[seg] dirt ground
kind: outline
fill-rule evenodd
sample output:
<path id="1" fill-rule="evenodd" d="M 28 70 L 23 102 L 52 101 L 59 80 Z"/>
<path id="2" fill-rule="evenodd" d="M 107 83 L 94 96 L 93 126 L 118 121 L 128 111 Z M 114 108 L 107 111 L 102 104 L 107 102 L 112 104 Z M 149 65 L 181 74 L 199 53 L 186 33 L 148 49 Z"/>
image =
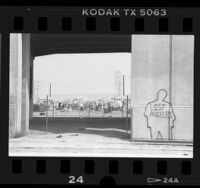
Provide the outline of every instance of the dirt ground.
<path id="1" fill-rule="evenodd" d="M 123 121 L 118 123 L 109 123 L 109 127 L 105 124 L 98 124 L 98 122 L 94 120 L 90 121 L 85 121 L 77 123 L 67 122 L 58 120 L 50 121 L 48 127 L 48 134 L 45 133 L 45 121 L 39 121 L 37 120 L 30 123 L 30 131 L 28 135 L 22 137 L 16 138 L 10 138 L 9 143 L 9 156 L 62 156 L 85 157 L 145 157 L 178 158 L 189 158 L 193 157 L 193 145 L 186 145 L 182 143 L 164 143 L 164 144 L 149 142 L 137 142 L 130 139 L 130 129 L 126 135 L 125 125 Z"/>

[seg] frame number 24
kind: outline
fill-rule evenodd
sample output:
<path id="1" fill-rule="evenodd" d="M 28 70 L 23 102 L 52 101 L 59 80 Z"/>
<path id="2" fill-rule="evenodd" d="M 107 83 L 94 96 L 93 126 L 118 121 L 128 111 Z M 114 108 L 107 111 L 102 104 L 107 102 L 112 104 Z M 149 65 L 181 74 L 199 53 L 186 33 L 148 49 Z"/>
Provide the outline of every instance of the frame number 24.
<path id="1" fill-rule="evenodd" d="M 83 176 L 79 176 L 77 177 L 73 176 L 69 176 L 68 181 L 69 184 L 80 184 L 84 183 L 84 181 Z"/>

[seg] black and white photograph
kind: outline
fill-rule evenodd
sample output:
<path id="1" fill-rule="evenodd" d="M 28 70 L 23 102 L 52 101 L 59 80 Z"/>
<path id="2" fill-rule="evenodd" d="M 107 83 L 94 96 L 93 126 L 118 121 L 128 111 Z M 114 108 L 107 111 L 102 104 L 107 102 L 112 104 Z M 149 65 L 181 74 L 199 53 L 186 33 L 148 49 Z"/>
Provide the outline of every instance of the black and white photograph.
<path id="1" fill-rule="evenodd" d="M 134 34 L 130 35 L 102 34 L 78 34 L 10 33 L 9 85 L 9 156 L 19 156 L 72 157 L 111 157 L 144 158 L 193 158 L 193 123 L 194 45 L 195 39 L 193 35 L 164 35 Z"/>

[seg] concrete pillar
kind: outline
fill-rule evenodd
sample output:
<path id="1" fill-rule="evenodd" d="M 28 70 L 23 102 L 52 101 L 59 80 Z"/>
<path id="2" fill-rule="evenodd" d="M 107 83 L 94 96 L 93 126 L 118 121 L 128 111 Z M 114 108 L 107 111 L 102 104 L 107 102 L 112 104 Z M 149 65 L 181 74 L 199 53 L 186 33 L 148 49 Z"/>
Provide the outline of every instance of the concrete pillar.
<path id="1" fill-rule="evenodd" d="M 23 134 L 24 134 L 28 133 L 29 127 L 29 110 L 30 96 L 29 98 L 30 92 L 30 54 L 30 34 L 22 34 L 22 115 L 21 130 Z"/>
<path id="2" fill-rule="evenodd" d="M 160 115 L 161 123 L 156 118 L 151 120 L 151 124 L 156 128 L 160 127 L 163 122 L 166 121 L 166 129 L 164 134 L 168 135 L 167 139 L 178 140 L 185 140 L 187 141 L 192 140 L 193 136 L 193 73 L 193 60 L 194 44 L 193 37 L 189 35 L 186 39 L 184 36 L 175 36 L 171 37 L 168 35 L 132 35 L 132 52 L 131 75 L 131 103 L 133 110 L 131 125 L 131 138 L 137 140 L 152 140 L 152 128 L 149 127 L 147 119 L 145 115 L 145 111 L 148 104 L 156 100 L 160 89 L 164 89 L 167 94 L 165 101 L 171 103 L 175 116 L 174 127 L 170 128 L 170 119 L 165 121 Z M 151 108 L 151 112 L 155 112 Z M 164 114 L 167 110 L 163 110 Z"/>
<path id="3" fill-rule="evenodd" d="M 34 90 L 34 62 L 33 64 L 34 60 L 34 59 L 32 55 L 30 55 L 30 97 L 29 95 L 30 100 L 29 107 L 30 105 L 29 112 L 29 118 L 31 119 L 33 116 L 33 100 L 34 92 L 33 94 Z"/>
<path id="4" fill-rule="evenodd" d="M 16 137 L 24 135 L 28 132 L 29 124 L 29 86 L 30 64 L 30 34 L 11 34 L 10 37 L 10 85 L 9 118 L 9 131 L 10 137 Z"/>
<path id="5" fill-rule="evenodd" d="M 12 137 L 16 137 L 20 135 L 21 133 L 21 118 L 22 112 L 21 108 L 22 98 L 22 35 L 20 34 L 11 34 L 10 37 L 10 85 L 9 90 L 10 94 L 9 103 L 9 136 Z"/>
<path id="6" fill-rule="evenodd" d="M 194 68 L 193 63 L 194 65 L 194 36 L 190 35 L 173 35 L 173 43 L 172 48 L 173 52 L 172 71 L 172 102 L 174 110 L 176 114 L 176 123 L 173 129 L 172 134 L 172 139 L 186 140 L 193 141 L 193 89 L 194 81 L 193 83 L 194 73 L 193 75 Z"/>

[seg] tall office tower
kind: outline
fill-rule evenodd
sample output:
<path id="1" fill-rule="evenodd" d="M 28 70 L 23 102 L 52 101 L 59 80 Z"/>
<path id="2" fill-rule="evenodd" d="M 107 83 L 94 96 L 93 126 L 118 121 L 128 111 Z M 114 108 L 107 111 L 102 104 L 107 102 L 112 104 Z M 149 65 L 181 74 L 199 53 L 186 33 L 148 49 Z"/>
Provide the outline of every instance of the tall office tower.
<path id="1" fill-rule="evenodd" d="M 121 71 L 115 71 L 114 74 L 114 91 L 115 97 L 121 97 L 122 95 L 122 75 Z"/>

